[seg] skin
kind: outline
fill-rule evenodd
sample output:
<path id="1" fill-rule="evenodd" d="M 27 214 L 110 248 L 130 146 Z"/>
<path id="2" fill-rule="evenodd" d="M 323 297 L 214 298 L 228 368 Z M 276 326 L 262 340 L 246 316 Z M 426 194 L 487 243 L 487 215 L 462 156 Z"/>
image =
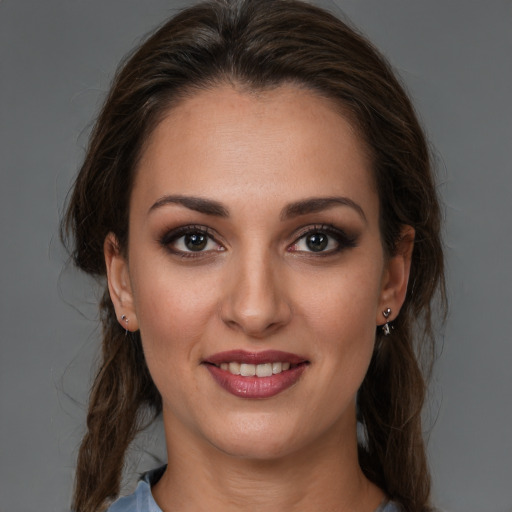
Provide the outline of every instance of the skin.
<path id="1" fill-rule="evenodd" d="M 384 255 L 379 228 L 379 203 L 364 142 L 349 121 L 339 113 L 331 101 L 290 85 L 255 95 L 228 85 L 197 93 L 172 109 L 151 134 L 139 163 L 130 205 L 129 247 L 125 259 L 111 233 L 104 242 L 110 292 L 121 324 L 133 331 L 140 329 L 148 366 L 163 400 L 163 414 L 169 462 L 167 471 L 152 491 L 163 512 L 196 510 L 223 511 L 239 510 L 324 511 L 373 511 L 386 496 L 364 477 L 357 460 L 355 397 L 369 364 L 374 346 L 376 326 L 385 323 L 381 312 L 389 307 L 396 318 L 405 297 L 414 232 L 406 226 L 397 253 L 391 258 Z M 232 395 L 218 385 L 202 362 L 210 355 L 235 348 L 249 351 L 280 350 L 300 355 L 309 362 L 299 381 L 284 391 L 267 399 L 245 399 Z M 206 227 L 212 237 L 202 251 L 190 252 L 181 234 L 172 236 L 172 231 L 181 226 Z M 225 211 L 223 216 L 196 211 L 196 205 L 175 203 L 175 195 L 215 200 Z M 345 198 L 348 204 L 330 203 L 317 211 L 290 213 L 289 205 L 312 198 L 333 198 Z M 309 229 L 328 234 L 329 244 L 324 251 L 312 252 L 304 233 Z M 344 231 L 345 236 L 338 241 L 325 226 Z"/>

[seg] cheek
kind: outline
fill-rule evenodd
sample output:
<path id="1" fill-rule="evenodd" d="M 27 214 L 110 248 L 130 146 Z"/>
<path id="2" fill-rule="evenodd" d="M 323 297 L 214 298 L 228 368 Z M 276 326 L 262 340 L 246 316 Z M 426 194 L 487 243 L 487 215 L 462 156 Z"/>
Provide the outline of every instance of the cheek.
<path id="1" fill-rule="evenodd" d="M 376 328 L 375 320 L 380 296 L 380 284 L 381 271 L 380 266 L 374 264 L 349 267 L 317 279 L 315 289 L 308 287 L 309 293 L 303 292 L 301 298 L 301 314 L 307 321 L 317 353 L 326 375 L 331 375 L 336 387 L 345 386 L 356 391 L 365 374 L 373 352 Z"/>
<path id="2" fill-rule="evenodd" d="M 145 268 L 140 274 L 144 279 L 135 279 L 134 294 L 138 321 L 147 359 L 166 360 L 171 363 L 182 361 L 184 356 L 188 359 L 199 358 L 197 344 L 216 308 L 217 298 L 215 294 L 216 286 L 213 273 L 198 276 L 192 269 L 177 272 L 163 265 L 153 265 Z"/>
<path id="3" fill-rule="evenodd" d="M 302 310 L 319 331 L 329 330 L 333 333 L 358 332 L 364 337 L 366 333 L 375 331 L 375 324 L 376 312 L 380 299 L 381 268 L 377 265 L 369 265 L 355 265 L 314 277 L 314 286 L 303 284 L 301 293 L 296 295 L 300 298 Z"/>
<path id="4" fill-rule="evenodd" d="M 212 313 L 215 309 L 215 298 L 212 292 L 214 288 L 212 284 L 192 279 L 186 272 L 174 273 L 164 271 L 165 267 L 154 267 L 143 274 L 145 279 L 138 282 L 135 288 L 136 308 L 143 348 L 147 365 L 153 380 L 167 407 L 181 417 L 186 417 L 179 412 L 187 409 L 187 398 L 190 394 L 190 390 L 198 387 L 198 383 L 194 381 L 196 369 L 202 356 L 201 343 Z"/>

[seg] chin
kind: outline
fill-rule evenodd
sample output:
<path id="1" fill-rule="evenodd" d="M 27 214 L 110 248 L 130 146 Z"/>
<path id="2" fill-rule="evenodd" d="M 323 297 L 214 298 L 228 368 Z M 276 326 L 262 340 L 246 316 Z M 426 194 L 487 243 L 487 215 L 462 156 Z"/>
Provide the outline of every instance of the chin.
<path id="1" fill-rule="evenodd" d="M 258 461 L 275 461 L 295 452 L 293 444 L 285 441 L 281 442 L 274 439 L 269 439 L 268 435 L 265 439 L 256 439 L 252 438 L 231 440 L 224 442 L 219 442 L 215 447 L 226 455 L 236 458 L 253 460 Z"/>
<path id="2" fill-rule="evenodd" d="M 211 444 L 225 454 L 236 458 L 251 459 L 262 461 L 270 461 L 280 459 L 300 451 L 310 444 L 311 440 L 303 437 L 298 429 L 290 425 L 280 425 L 270 421 L 266 422 L 261 418 L 256 422 L 248 420 L 238 422 L 225 430 L 219 435 L 211 435 L 210 440 Z"/>

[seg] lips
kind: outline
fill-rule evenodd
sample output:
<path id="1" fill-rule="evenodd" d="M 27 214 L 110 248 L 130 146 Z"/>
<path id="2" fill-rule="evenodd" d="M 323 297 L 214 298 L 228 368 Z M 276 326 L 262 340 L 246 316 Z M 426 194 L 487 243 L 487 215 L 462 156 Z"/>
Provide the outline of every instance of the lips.
<path id="1" fill-rule="evenodd" d="M 203 362 L 216 382 L 225 390 L 238 397 L 254 399 L 269 398 L 282 392 L 297 382 L 309 363 L 306 359 L 294 354 L 278 351 L 249 352 L 238 350 L 219 353 L 209 357 Z"/>

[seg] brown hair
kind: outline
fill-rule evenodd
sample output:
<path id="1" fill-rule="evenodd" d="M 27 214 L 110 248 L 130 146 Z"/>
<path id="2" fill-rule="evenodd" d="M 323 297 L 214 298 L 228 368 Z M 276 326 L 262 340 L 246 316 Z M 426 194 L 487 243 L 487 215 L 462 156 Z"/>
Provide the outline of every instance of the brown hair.
<path id="1" fill-rule="evenodd" d="M 72 240 L 72 257 L 79 268 L 92 275 L 105 278 L 103 244 L 107 233 L 114 232 L 123 251 L 127 242 L 129 198 L 138 157 L 149 134 L 169 108 L 194 91 L 229 82 L 256 91 L 291 82 L 335 100 L 356 124 L 371 150 L 381 210 L 381 233 L 386 253 L 393 254 L 403 225 L 411 225 L 416 232 L 408 294 L 391 336 L 385 338 L 377 332 L 375 351 L 367 374 L 358 394 L 358 417 L 366 436 L 360 447 L 360 463 L 365 475 L 410 512 L 429 511 L 430 482 L 421 428 L 421 410 L 425 395 L 425 381 L 420 368 L 419 352 L 432 356 L 433 334 L 431 309 L 437 291 L 444 306 L 443 258 L 440 237 L 440 213 L 426 140 L 407 95 L 382 56 L 352 28 L 322 9 L 294 0 L 219 0 L 202 3 L 182 11 L 151 36 L 119 70 L 93 131 L 87 155 L 75 184 L 62 225 L 63 240 Z M 161 410 L 161 399 L 146 366 L 138 332 L 126 343 L 124 329 L 118 324 L 107 289 L 100 306 L 103 329 L 102 361 L 91 391 L 86 433 L 79 452 L 73 507 L 76 512 L 94 512 L 106 506 L 119 492 L 125 451 L 136 434 Z"/>

